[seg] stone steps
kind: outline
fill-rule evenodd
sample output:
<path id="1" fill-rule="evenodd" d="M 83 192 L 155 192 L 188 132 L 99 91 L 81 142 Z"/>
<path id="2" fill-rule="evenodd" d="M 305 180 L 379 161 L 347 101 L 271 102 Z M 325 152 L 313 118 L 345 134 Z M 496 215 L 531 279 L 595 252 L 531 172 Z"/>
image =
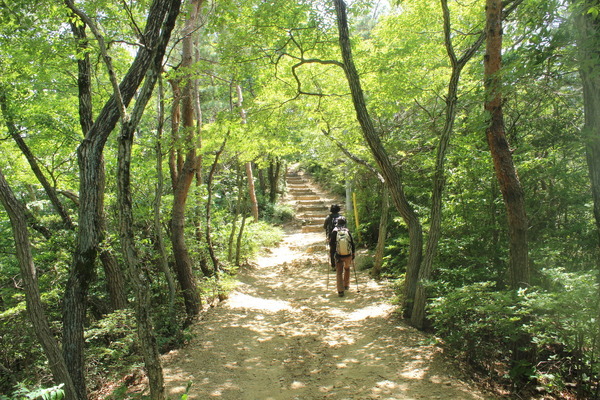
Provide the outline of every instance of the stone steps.
<path id="1" fill-rule="evenodd" d="M 329 205 L 326 203 L 327 199 L 313 187 L 312 183 L 309 178 L 297 173 L 291 172 L 286 175 L 287 195 L 288 199 L 293 203 L 296 210 L 296 217 L 302 226 L 302 232 L 323 232 L 323 224 L 325 219 L 329 213 Z"/>

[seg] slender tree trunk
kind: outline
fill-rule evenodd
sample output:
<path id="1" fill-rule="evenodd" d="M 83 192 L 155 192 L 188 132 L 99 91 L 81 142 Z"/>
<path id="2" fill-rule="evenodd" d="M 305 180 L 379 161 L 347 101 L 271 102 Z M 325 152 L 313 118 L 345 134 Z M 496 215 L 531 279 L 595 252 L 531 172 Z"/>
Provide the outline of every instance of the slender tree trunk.
<path id="1" fill-rule="evenodd" d="M 597 6 L 597 2 L 588 0 L 581 3 L 579 7 L 574 7 L 575 23 L 578 35 L 579 68 L 583 89 L 584 115 L 584 123 L 582 134 L 585 145 L 588 168 L 594 206 L 594 214 L 600 247 L 600 74 L 600 19 L 587 11 L 593 6 Z M 600 283 L 600 257 L 598 257 L 598 280 Z"/>
<path id="2" fill-rule="evenodd" d="M 269 184 L 269 200 L 271 204 L 275 204 L 277 200 L 277 196 L 279 192 L 279 183 L 281 167 L 281 163 L 280 158 L 276 157 L 271 160 L 268 170 Z"/>
<path id="3" fill-rule="evenodd" d="M 232 225 L 228 243 L 228 255 L 227 259 L 229 263 L 233 261 L 234 241 L 238 216 L 241 214 L 242 204 L 244 200 L 243 195 L 243 180 L 244 176 L 240 169 L 237 175 L 237 179 L 238 193 Z"/>
<path id="4" fill-rule="evenodd" d="M 164 242 L 163 229 L 161 221 L 161 201 L 164 185 L 162 143 L 162 136 L 164 125 L 164 89 L 162 84 L 162 80 L 159 76 L 158 107 L 158 121 L 157 126 L 155 151 L 156 155 L 156 171 L 157 175 L 154 204 L 154 231 L 158 256 L 158 262 L 159 268 L 164 275 L 167 283 L 169 294 L 169 313 L 171 320 L 175 320 L 174 310 L 176 291 L 176 287 L 175 282 L 168 264 L 168 260 Z"/>
<path id="5" fill-rule="evenodd" d="M 132 196 L 130 186 L 131 151 L 133 136 L 133 132 L 123 132 L 128 129 L 124 127 L 119 140 L 119 158 L 118 199 L 120 219 L 120 233 L 123 256 L 129 268 L 131 280 L 135 289 L 136 299 L 135 303 L 136 317 L 138 325 L 138 333 L 145 365 L 149 380 L 151 399 L 156 400 L 161 400 L 165 398 L 163 377 L 157 344 L 150 312 L 150 302 L 151 292 L 148 280 L 140 263 L 134 237 L 133 226 Z"/>
<path id="6" fill-rule="evenodd" d="M 162 68 L 162 59 L 156 59 L 154 64 L 149 68 L 144 84 L 137 97 L 131 117 L 122 119 L 121 131 L 118 140 L 118 177 L 117 181 L 119 213 L 119 228 L 123 257 L 127 264 L 132 283 L 135 289 L 136 297 L 135 307 L 138 326 L 138 334 L 141 344 L 142 353 L 150 387 L 150 399 L 155 400 L 163 400 L 165 396 L 164 382 L 159 351 L 151 315 L 151 287 L 145 272 L 146 269 L 141 266 L 135 241 L 131 186 L 131 155 L 135 130 L 141 119 L 146 106 L 150 99 Z"/>
<path id="7" fill-rule="evenodd" d="M 131 185 L 131 152 L 133 143 L 134 127 L 138 123 L 133 116 L 132 120 L 124 123 L 119 138 L 118 165 L 118 178 L 117 183 L 118 189 L 119 223 L 122 252 L 136 293 L 135 309 L 138 326 L 138 333 L 145 365 L 149 380 L 150 391 L 152 400 L 161 400 L 165 399 L 164 382 L 158 348 L 150 312 L 150 304 L 151 290 L 148 279 L 140 263 L 134 237 Z M 141 113 L 151 94 L 151 89 L 144 96 L 140 96 L 135 104 L 141 118 Z M 153 87 L 152 77 L 148 77 L 145 86 Z"/>
<path id="8" fill-rule="evenodd" d="M 247 207 L 245 204 L 242 208 L 241 226 L 237 237 L 236 248 L 235 265 L 239 267 L 240 265 L 242 241 L 247 215 Z"/>
<path id="9" fill-rule="evenodd" d="M 526 287 L 529 283 L 528 246 L 527 234 L 528 224 L 525 208 L 524 195 L 512 157 L 512 152 L 507 141 L 505 133 L 502 104 L 501 82 L 500 78 L 502 41 L 502 0 L 486 0 L 486 54 L 484 60 L 485 72 L 485 84 L 487 95 L 484 108 L 489 112 L 490 122 L 486 134 L 501 192 L 503 196 L 508 218 L 509 234 L 509 280 L 511 288 L 515 289 Z"/>
<path id="10" fill-rule="evenodd" d="M 248 189 L 253 219 L 254 222 L 258 222 L 259 218 L 259 213 L 258 204 L 255 187 L 252 162 L 247 162 L 245 165 L 248 183 Z"/>
<path id="11" fill-rule="evenodd" d="M 381 201 L 381 215 L 379 225 L 377 246 L 375 251 L 374 262 L 372 273 L 373 277 L 380 278 L 385 248 L 385 243 L 387 235 L 387 229 L 389 218 L 389 191 L 386 185 L 383 182 L 382 186 Z"/>
<path id="12" fill-rule="evenodd" d="M 254 222 L 258 222 L 259 218 L 259 212 L 255 186 L 253 170 L 253 166 L 251 160 L 245 164 L 248 183 L 249 198 L 251 203 L 251 208 Z M 241 86 L 238 84 L 236 85 L 237 101 L 236 105 L 239 109 L 241 119 L 243 124 L 247 123 L 246 113 L 243 107 L 243 95 Z"/>
<path id="13" fill-rule="evenodd" d="M 418 217 L 413 208 L 407 200 L 400 175 L 395 169 L 384 148 L 376 131 L 367 109 L 358 74 L 352 56 L 345 4 L 343 0 L 334 0 L 337 17 L 337 21 L 339 33 L 339 40 L 343 61 L 343 66 L 350 88 L 357 118 L 361 126 L 363 135 L 384 177 L 395 205 L 407 226 L 409 234 L 409 255 L 404 292 L 404 301 L 403 308 L 405 317 L 409 318 L 411 313 L 415 296 L 419 271 L 422 259 L 423 243 L 422 228 Z"/>
<path id="14" fill-rule="evenodd" d="M 427 296 L 426 284 L 430 278 L 441 232 L 442 208 L 442 197 L 445 184 L 445 167 L 446 153 L 453 130 L 456 114 L 456 108 L 458 97 L 458 85 L 463 68 L 481 46 L 486 35 L 482 33 L 460 58 L 456 56 L 452 42 L 450 15 L 447 0 L 441 0 L 444 20 L 444 27 L 445 45 L 452 69 L 451 76 L 448 85 L 448 90 L 446 98 L 445 123 L 437 146 L 436 163 L 433 181 L 432 196 L 432 202 L 430 214 L 430 227 L 422 265 L 420 270 L 415 299 L 411 320 L 411 324 L 420 329 L 424 328 L 425 320 L 425 311 Z"/>
<path id="15" fill-rule="evenodd" d="M 207 245 L 211 259 L 213 263 L 213 268 L 216 273 L 220 268 L 220 263 L 215 253 L 212 241 L 211 225 L 212 189 L 212 184 L 220 156 L 222 153 L 225 147 L 229 133 L 228 132 L 220 148 L 215 155 L 215 159 L 212 166 L 207 179 L 207 190 L 208 194 L 206 204 L 206 239 Z"/>
<path id="16" fill-rule="evenodd" d="M 86 26 L 83 24 L 77 24 L 71 23 L 73 33 L 78 42 L 78 50 L 80 54 L 78 58 L 78 81 L 79 103 L 79 113 L 80 125 L 85 136 L 88 131 L 92 129 L 94 121 L 93 117 L 92 94 L 91 84 L 92 66 L 90 62 L 88 40 L 86 34 Z M 107 292 L 108 292 L 112 310 L 124 309 L 128 306 L 126 287 L 124 273 L 121 268 L 110 247 L 105 245 L 100 248 L 99 256 L 105 273 Z M 99 222 L 100 224 L 99 228 L 103 239 L 106 235 L 106 217 L 104 211 L 104 201 L 102 198 Z M 104 162 L 102 158 L 100 171 L 101 177 L 100 182 L 105 182 Z"/>
<path id="17" fill-rule="evenodd" d="M 172 163 L 171 174 L 173 178 L 174 196 L 171 223 L 171 238 L 175 259 L 176 273 L 182 290 L 187 316 L 186 323 L 191 323 L 197 316 L 201 308 L 201 300 L 192 268 L 193 264 L 185 240 L 185 209 L 190 187 L 196 174 L 199 161 L 196 149 L 196 138 L 195 99 L 193 79 L 189 78 L 181 90 L 181 119 L 182 129 L 174 129 L 173 133 L 177 134 L 181 131 L 182 136 L 186 138 L 185 142 L 188 146 L 185 150 L 185 157 L 177 156 L 176 172 Z M 192 0 L 190 4 L 190 13 L 183 30 L 182 49 L 182 59 L 181 68 L 186 72 L 190 71 L 193 63 L 193 54 L 194 34 L 202 0 Z"/>
<path id="18" fill-rule="evenodd" d="M 58 343 L 52 333 L 40 294 L 37 277 L 37 272 L 33 260 L 31 245 L 27 228 L 27 221 L 23 207 L 17 200 L 0 170 L 0 201 L 3 205 L 10 219 L 14 237 L 16 253 L 20 268 L 21 276 L 23 280 L 27 310 L 36 335 L 48 360 L 48 364 L 56 384 L 64 384 L 65 392 L 68 399 L 77 397 L 77 393 Z"/>

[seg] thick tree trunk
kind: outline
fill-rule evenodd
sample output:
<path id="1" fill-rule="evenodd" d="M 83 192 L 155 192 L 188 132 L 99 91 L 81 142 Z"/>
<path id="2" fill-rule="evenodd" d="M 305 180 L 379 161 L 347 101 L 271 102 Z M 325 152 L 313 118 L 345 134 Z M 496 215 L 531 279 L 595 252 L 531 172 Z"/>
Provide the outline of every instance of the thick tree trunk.
<path id="1" fill-rule="evenodd" d="M 89 54 L 88 42 L 85 25 L 71 24 L 72 30 L 75 37 L 78 41 L 78 50 L 80 54 L 78 58 L 78 81 L 79 103 L 79 116 L 81 128 L 85 136 L 92 127 L 94 122 L 93 116 L 91 80 L 92 70 Z M 127 307 L 127 297 L 124 273 L 118 263 L 109 246 L 102 246 L 99 255 L 105 273 L 107 290 L 111 304 L 111 309 L 114 310 L 122 309 Z M 106 230 L 106 218 L 103 209 L 103 201 L 102 199 L 100 222 L 100 230 L 104 237 Z M 102 160 L 101 171 L 102 178 L 101 181 L 104 182 L 104 164 Z"/>
<path id="2" fill-rule="evenodd" d="M 106 289 L 108 293 L 110 301 L 110 307 L 112 311 L 128 308 L 127 291 L 125 276 L 124 272 L 118 262 L 111 249 L 104 248 L 99 252 L 99 257 L 102 264 L 106 280 Z M 102 220 L 102 231 L 105 232 L 105 218 L 103 215 Z"/>
<path id="3" fill-rule="evenodd" d="M 501 66 L 502 34 L 502 0 L 486 0 L 486 53 L 484 61 L 485 71 L 485 84 L 487 97 L 485 103 L 485 109 L 489 112 L 490 122 L 486 134 L 501 192 L 503 196 L 508 218 L 509 232 L 509 280 L 511 288 L 515 289 L 526 287 L 529 283 L 528 246 L 527 234 L 528 222 L 525 207 L 524 195 L 512 157 L 512 152 L 507 141 L 504 128 L 500 74 Z"/>
<path id="4" fill-rule="evenodd" d="M 27 226 L 27 221 L 23 208 L 14 195 L 0 170 L 0 201 L 3 205 L 10 219 L 14 237 L 16 253 L 20 268 L 21 276 L 23 280 L 27 310 L 36 335 L 48 360 L 48 364 L 56 384 L 64 384 L 66 398 L 70 399 L 78 396 L 57 341 L 53 335 L 44 308 L 39 290 L 36 270 L 33 259 Z"/>
<path id="5" fill-rule="evenodd" d="M 357 118 L 361 126 L 363 135 L 384 177 L 395 205 L 407 226 L 409 233 L 409 255 L 404 292 L 404 303 L 403 308 L 405 317 L 410 317 L 412 310 L 416 289 L 419 271 L 422 259 L 423 241 L 422 227 L 417 215 L 405 196 L 403 185 L 400 175 L 395 169 L 384 148 L 376 131 L 367 109 L 360 82 L 359 76 L 353 61 L 349 35 L 345 2 L 341 0 L 333 0 L 336 10 L 340 45 L 343 61 L 343 66 L 350 88 Z"/>
<path id="6" fill-rule="evenodd" d="M 78 150 L 78 161 L 80 168 L 80 191 L 79 228 L 73 262 L 66 288 L 63 306 L 63 355 L 78 394 L 71 399 L 76 400 L 88 399 L 85 380 L 84 339 L 83 335 L 89 285 L 95 275 L 95 263 L 102 235 L 101 230 L 103 185 L 98 183 L 102 181 L 102 157 L 104 146 L 120 117 L 121 109 L 113 95 L 101 110 L 96 120 L 85 133 L 85 138 Z M 124 105 L 128 104 L 134 96 L 148 69 L 155 62 L 162 59 L 178 14 L 181 0 L 154 0 L 150 6 L 143 36 L 145 46 L 141 46 L 119 88 Z M 73 4 L 67 1 L 71 8 Z"/>

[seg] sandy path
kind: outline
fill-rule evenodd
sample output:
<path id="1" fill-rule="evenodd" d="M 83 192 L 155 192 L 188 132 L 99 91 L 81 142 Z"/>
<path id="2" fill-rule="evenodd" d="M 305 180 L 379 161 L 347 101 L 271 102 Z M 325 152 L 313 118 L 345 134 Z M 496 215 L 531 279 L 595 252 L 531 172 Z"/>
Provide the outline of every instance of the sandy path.
<path id="1" fill-rule="evenodd" d="M 326 258 L 322 234 L 308 233 L 292 233 L 285 236 L 284 242 L 267 256 L 258 259 L 256 268 L 241 272 L 239 286 L 227 301 L 208 311 L 194 329 L 195 336 L 189 346 L 165 356 L 164 371 L 169 399 L 179 398 L 190 382 L 189 399 L 273 400 L 280 399 L 492 399 L 455 377 L 454 367 L 443 358 L 440 351 L 428 344 L 425 336 L 406 325 L 392 314 L 394 308 L 389 302 L 391 291 L 387 286 L 368 280 L 365 274 L 358 273 L 360 294 L 353 274 L 351 290 L 341 299 L 335 293 L 335 276 L 331 274 L 327 291 Z"/>

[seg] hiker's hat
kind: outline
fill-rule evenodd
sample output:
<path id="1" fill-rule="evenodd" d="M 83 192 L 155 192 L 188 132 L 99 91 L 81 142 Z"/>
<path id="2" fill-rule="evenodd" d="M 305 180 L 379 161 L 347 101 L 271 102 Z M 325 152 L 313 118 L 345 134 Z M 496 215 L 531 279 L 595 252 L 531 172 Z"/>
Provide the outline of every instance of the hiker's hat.
<path id="1" fill-rule="evenodd" d="M 345 226 L 346 224 L 346 218 L 342 216 L 340 216 L 336 221 L 336 226 Z"/>
<path id="2" fill-rule="evenodd" d="M 331 205 L 330 210 L 330 212 L 334 213 L 339 212 L 341 208 L 338 204 L 333 204 L 335 205 Z"/>

